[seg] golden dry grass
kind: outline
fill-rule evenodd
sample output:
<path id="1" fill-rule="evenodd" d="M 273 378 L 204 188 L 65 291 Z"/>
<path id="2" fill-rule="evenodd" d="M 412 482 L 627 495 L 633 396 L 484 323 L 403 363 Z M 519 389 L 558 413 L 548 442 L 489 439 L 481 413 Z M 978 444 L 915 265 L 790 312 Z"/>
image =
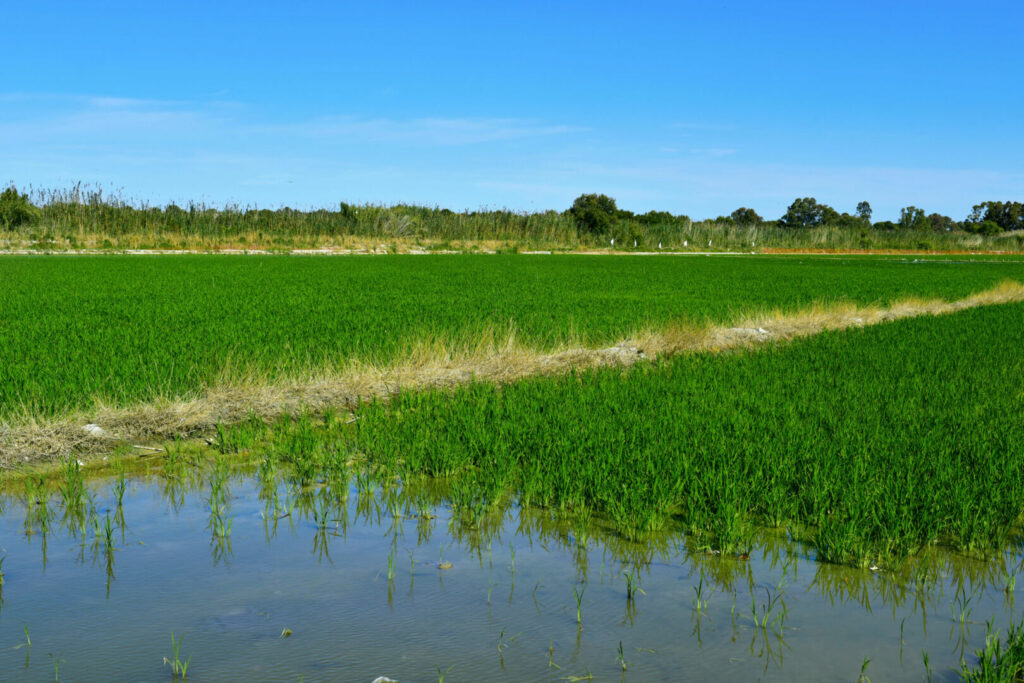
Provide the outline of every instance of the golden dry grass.
<path id="1" fill-rule="evenodd" d="M 864 326 L 921 315 L 942 315 L 975 307 L 1024 301 L 1024 284 L 1008 280 L 988 290 L 954 301 L 914 298 L 902 299 L 887 307 L 848 304 L 818 305 L 795 311 L 774 310 L 745 317 L 730 325 L 693 326 L 678 324 L 638 331 L 611 348 L 587 348 L 575 342 L 544 352 L 521 343 L 513 332 L 504 334 L 486 333 L 470 342 L 456 343 L 442 339 L 423 342 L 408 351 L 400 362 L 383 365 L 352 360 L 339 363 L 325 362 L 318 371 L 275 381 L 241 368 L 226 367 L 216 383 L 199 395 L 181 400 L 163 400 L 128 407 L 100 405 L 90 410 L 43 421 L 26 415 L 7 425 L 0 423 L 0 466 L 9 467 L 76 454 L 110 451 L 117 443 L 142 443 L 201 434 L 222 423 L 236 423 L 254 414 L 263 418 L 331 409 L 351 409 L 361 400 L 389 397 L 399 391 L 454 387 L 472 381 L 507 383 L 534 376 L 603 367 L 623 367 L 654 358 L 689 353 L 716 352 L 796 339 L 825 331 Z M 104 433 L 89 434 L 83 427 L 87 424 L 98 424 Z"/>

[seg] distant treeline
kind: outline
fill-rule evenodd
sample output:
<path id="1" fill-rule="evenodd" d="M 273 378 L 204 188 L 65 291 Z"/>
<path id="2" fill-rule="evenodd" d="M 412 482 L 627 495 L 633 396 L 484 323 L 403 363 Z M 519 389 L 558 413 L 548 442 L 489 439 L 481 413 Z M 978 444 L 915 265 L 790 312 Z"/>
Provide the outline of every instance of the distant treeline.
<path id="1" fill-rule="evenodd" d="M 64 239 L 72 246 L 81 245 L 81 238 L 102 236 L 120 244 L 127 237 L 151 239 L 153 247 L 183 244 L 190 238 L 210 242 L 238 240 L 290 244 L 347 236 L 391 240 L 477 241 L 491 240 L 572 247 L 614 244 L 618 247 L 741 246 L 811 246 L 825 248 L 956 248 L 966 246 L 965 237 L 997 237 L 1006 233 L 1015 248 L 1024 247 L 1019 231 L 1024 230 L 1024 203 L 988 201 L 976 205 L 962 221 L 911 206 L 902 209 L 899 222 L 871 222 L 871 205 L 861 201 L 853 215 L 840 212 L 811 198 L 797 198 L 778 220 L 765 220 L 752 209 L 741 207 L 729 215 L 701 221 L 659 210 L 638 214 L 618 208 L 614 199 L 602 194 L 581 194 L 568 210 L 532 213 L 498 210 L 456 212 L 441 208 L 399 204 L 390 206 L 338 204 L 337 208 L 304 211 L 288 208 L 274 210 L 237 206 L 215 208 L 196 203 L 152 207 L 78 185 L 68 190 L 23 192 L 12 185 L 0 193 L 0 233 L 29 235 L 38 240 Z M 970 245 L 981 246 L 976 238 Z"/>

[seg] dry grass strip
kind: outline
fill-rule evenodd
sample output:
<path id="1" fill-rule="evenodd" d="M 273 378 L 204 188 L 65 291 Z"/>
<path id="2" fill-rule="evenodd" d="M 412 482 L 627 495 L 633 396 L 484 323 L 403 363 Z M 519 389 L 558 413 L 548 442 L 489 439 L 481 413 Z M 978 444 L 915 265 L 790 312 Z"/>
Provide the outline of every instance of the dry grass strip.
<path id="1" fill-rule="evenodd" d="M 193 397 L 126 407 L 102 406 L 56 419 L 43 420 L 21 417 L 12 424 L 0 424 L 0 467 L 6 468 L 78 454 L 109 452 L 117 443 L 141 443 L 206 434 L 219 423 L 237 423 L 253 414 L 265 418 L 310 411 L 353 408 L 360 400 L 389 397 L 399 391 L 454 387 L 472 381 L 507 383 L 530 377 L 603 367 L 626 367 L 652 358 L 754 347 L 771 342 L 790 340 L 826 331 L 865 326 L 922 315 L 941 315 L 981 306 L 1024 301 L 1024 284 L 1008 280 L 993 288 L 956 301 L 913 298 L 899 300 L 888 307 L 847 304 L 817 305 L 798 311 L 771 311 L 741 319 L 732 325 L 691 326 L 676 324 L 637 332 L 611 347 L 594 349 L 575 345 L 544 353 L 518 342 L 513 332 L 502 337 L 487 333 L 470 345 L 456 345 L 442 341 L 420 344 L 399 362 L 384 366 L 352 361 L 286 380 L 269 381 L 264 377 L 228 369 L 212 387 Z M 85 424 L 98 425 L 102 430 L 86 430 Z"/>

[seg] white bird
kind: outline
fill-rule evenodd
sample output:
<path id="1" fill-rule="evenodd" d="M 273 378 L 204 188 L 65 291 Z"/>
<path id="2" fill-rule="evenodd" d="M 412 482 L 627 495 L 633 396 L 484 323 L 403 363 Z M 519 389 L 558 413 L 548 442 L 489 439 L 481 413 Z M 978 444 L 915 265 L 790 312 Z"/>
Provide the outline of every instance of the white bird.
<path id="1" fill-rule="evenodd" d="M 613 237 L 610 242 L 611 246 L 614 246 L 615 241 Z"/>
<path id="2" fill-rule="evenodd" d="M 688 241 L 686 240 L 684 240 L 684 245 L 683 245 L 684 247 L 688 246 Z"/>
<path id="3" fill-rule="evenodd" d="M 662 244 L 663 243 L 659 242 L 658 247 L 660 249 L 662 249 Z"/>
<path id="4" fill-rule="evenodd" d="M 712 241 L 710 240 L 709 239 L 708 246 L 710 247 L 712 245 Z"/>

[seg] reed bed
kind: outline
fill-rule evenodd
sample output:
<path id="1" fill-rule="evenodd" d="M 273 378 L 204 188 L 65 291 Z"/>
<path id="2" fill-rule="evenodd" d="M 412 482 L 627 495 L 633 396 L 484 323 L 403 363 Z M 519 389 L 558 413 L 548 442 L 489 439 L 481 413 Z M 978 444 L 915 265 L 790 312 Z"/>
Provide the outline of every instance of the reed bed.
<path id="1" fill-rule="evenodd" d="M 332 207 L 308 209 L 270 209 L 237 205 L 211 206 L 196 202 L 153 206 L 79 184 L 68 189 L 32 191 L 33 221 L 0 231 L 0 248 L 71 249 L 215 249 L 226 248 L 293 249 L 360 245 L 374 247 L 429 245 L 439 249 L 456 243 L 463 250 L 482 243 L 490 248 L 577 249 L 605 248 L 632 249 L 713 250 L 792 249 L 955 251 L 967 250 L 1024 251 L 1024 235 L 985 236 L 960 232 L 940 232 L 827 226 L 813 229 L 783 228 L 771 223 L 746 226 L 711 220 L 693 221 L 686 217 L 665 215 L 661 221 L 622 216 L 600 235 L 581 232 L 571 214 L 552 210 L 532 213 L 500 209 L 454 211 L 444 208 L 402 204 L 386 205 L 353 205 L 342 202 Z"/>

